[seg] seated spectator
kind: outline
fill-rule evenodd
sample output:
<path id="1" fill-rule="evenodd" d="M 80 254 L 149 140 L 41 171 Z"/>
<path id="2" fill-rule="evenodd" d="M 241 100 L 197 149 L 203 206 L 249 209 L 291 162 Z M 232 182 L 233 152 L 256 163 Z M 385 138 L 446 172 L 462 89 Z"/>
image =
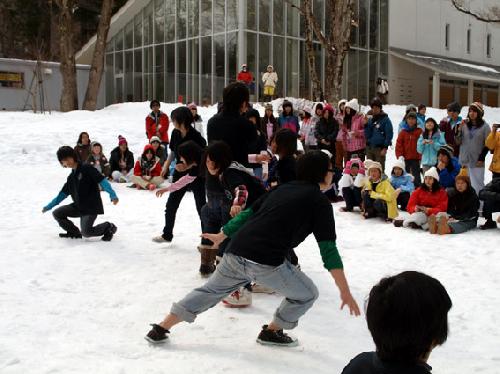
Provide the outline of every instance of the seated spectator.
<path id="1" fill-rule="evenodd" d="M 341 374 L 431 374 L 431 368 L 427 363 L 432 350 L 436 347 L 445 343 L 448 335 L 448 314 L 452 306 L 452 302 L 446 290 L 438 280 L 422 273 L 411 271 L 407 271 L 394 276 L 384 278 L 371 289 L 366 309 L 366 316 L 368 327 L 376 347 L 376 352 L 367 352 L 357 355 L 343 370 Z"/>
<path id="2" fill-rule="evenodd" d="M 483 210 L 483 217 L 487 220 L 484 224 L 480 226 L 480 229 L 485 230 L 490 229 L 497 228 L 497 224 L 492 217 L 492 213 L 500 211 L 500 178 L 495 178 L 480 191 L 479 196 L 480 200 L 484 201 Z"/>
<path id="3" fill-rule="evenodd" d="M 387 221 L 391 221 L 398 216 L 397 202 L 395 192 L 387 177 L 383 173 L 381 163 L 370 160 L 365 161 L 365 167 L 368 172 L 368 178 L 364 186 L 364 189 L 362 193 L 363 201 L 363 217 L 367 219 L 375 217 L 381 217 Z"/>
<path id="4" fill-rule="evenodd" d="M 127 141 L 123 136 L 119 135 L 118 137 L 119 141 L 119 145 L 111 152 L 110 161 L 111 177 L 113 181 L 122 183 L 126 183 L 130 182 L 130 178 L 132 175 L 132 170 L 134 167 L 134 157 L 132 152 L 128 149 L 128 145 Z"/>
<path id="5" fill-rule="evenodd" d="M 486 147 L 493 153 L 493 157 L 492 162 L 489 168 L 493 175 L 493 178 L 500 178 L 500 133 L 498 130 L 500 124 L 493 124 L 492 129 L 485 142 Z"/>
<path id="6" fill-rule="evenodd" d="M 144 189 L 155 190 L 165 180 L 160 176 L 162 169 L 159 157 L 155 156 L 155 151 L 152 145 L 150 143 L 144 147 L 143 153 L 139 160 L 137 160 L 134 168 L 134 174 L 131 178 L 131 180 L 137 189 Z"/>
<path id="7" fill-rule="evenodd" d="M 81 132 L 79 136 L 77 141 L 77 145 L 74 148 L 77 154 L 78 160 L 81 164 L 85 164 L 87 161 L 90 154 L 90 146 L 91 140 L 90 142 L 89 134 L 86 132 Z"/>
<path id="8" fill-rule="evenodd" d="M 455 183 L 455 177 L 459 174 L 461 166 L 457 158 L 453 156 L 453 147 L 449 145 L 444 145 L 440 147 L 437 156 L 438 161 L 436 167 L 438 171 L 440 179 L 440 183 L 442 187 L 447 188 L 454 187 Z"/>
<path id="9" fill-rule="evenodd" d="M 424 174 L 424 183 L 412 193 L 407 206 L 407 211 L 411 215 L 402 222 L 402 226 L 411 228 L 429 230 L 429 225 L 428 220 L 430 215 L 437 215 L 438 213 L 447 211 L 448 197 L 446 190 L 441 187 L 439 183 L 439 175 L 435 167 L 433 167 Z M 395 222 L 395 226 L 401 226 L 399 220 Z"/>
<path id="10" fill-rule="evenodd" d="M 161 143 L 161 141 L 159 137 L 155 136 L 151 137 L 151 138 L 149 143 L 152 145 L 155 152 L 155 156 L 156 156 L 160 159 L 160 163 L 163 167 L 166 161 L 166 157 L 165 156 L 167 153 L 164 146 Z"/>
<path id="11" fill-rule="evenodd" d="M 405 172 L 405 164 L 402 159 L 398 159 L 394 164 L 391 173 L 390 182 L 395 191 L 397 199 L 397 204 L 401 210 L 406 211 L 409 199 L 415 188 L 413 181 L 413 176 Z"/>
<path id="12" fill-rule="evenodd" d="M 417 127 L 417 114 L 414 112 L 410 112 L 406 117 L 405 123 L 401 131 L 398 135 L 396 146 L 396 156 L 398 159 L 402 157 L 405 162 L 406 172 L 410 173 L 413 176 L 414 184 L 417 188 L 421 184 L 420 167 L 421 154 L 417 150 L 417 143 L 422 133 L 421 129 Z"/>
<path id="13" fill-rule="evenodd" d="M 86 163 L 91 165 L 101 174 L 105 177 L 109 178 L 111 173 L 110 169 L 110 165 L 102 150 L 102 145 L 98 142 L 95 141 L 91 143 L 91 153 L 87 159 Z"/>
<path id="14" fill-rule="evenodd" d="M 343 175 L 339 182 L 339 189 L 347 206 L 340 208 L 340 211 L 345 212 L 351 212 L 356 206 L 361 208 L 362 203 L 361 190 L 365 181 L 365 170 L 363 161 L 355 155 L 352 155 L 355 157 L 346 162 L 346 166 L 343 172 Z"/>
<path id="15" fill-rule="evenodd" d="M 436 165 L 437 161 L 437 154 L 441 146 L 445 145 L 444 136 L 440 131 L 436 121 L 432 118 L 428 118 L 425 123 L 425 127 L 424 131 L 420 136 L 418 140 L 417 146 L 417 150 L 422 156 L 421 162 L 422 168 L 424 172 L 428 171 L 431 167 Z"/>

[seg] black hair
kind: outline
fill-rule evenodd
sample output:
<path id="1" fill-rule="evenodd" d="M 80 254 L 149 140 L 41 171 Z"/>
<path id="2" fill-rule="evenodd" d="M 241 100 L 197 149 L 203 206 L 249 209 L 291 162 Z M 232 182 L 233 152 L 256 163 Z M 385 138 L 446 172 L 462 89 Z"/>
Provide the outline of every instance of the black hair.
<path id="1" fill-rule="evenodd" d="M 312 117 L 311 113 L 307 112 L 308 111 L 304 111 L 304 117 L 307 118 L 311 118 Z"/>
<path id="2" fill-rule="evenodd" d="M 461 112 L 461 107 L 459 103 L 457 102 L 453 102 L 447 105 L 447 111 L 459 113 Z"/>
<path id="3" fill-rule="evenodd" d="M 426 105 L 425 105 L 421 103 L 421 104 L 418 105 L 418 111 L 420 111 L 422 109 L 427 108 Z"/>
<path id="4" fill-rule="evenodd" d="M 91 142 L 89 134 L 86 132 L 81 132 L 79 135 L 77 142 L 78 145 L 82 144 L 82 139 L 83 135 L 87 135 L 87 136 L 89 139 L 89 146 Z"/>
<path id="5" fill-rule="evenodd" d="M 331 166 L 331 162 L 327 154 L 321 151 L 316 150 L 314 151 L 310 151 L 301 156 L 297 159 L 296 166 L 296 174 L 297 180 L 311 183 L 316 184 L 323 182 Z"/>
<path id="6" fill-rule="evenodd" d="M 316 112 L 317 109 L 319 109 L 323 110 L 324 108 L 322 103 L 317 103 L 314 108 L 314 112 Z"/>
<path id="7" fill-rule="evenodd" d="M 383 106 L 382 102 L 379 97 L 374 97 L 370 102 L 370 107 L 378 106 L 381 110 Z"/>
<path id="8" fill-rule="evenodd" d="M 420 272 L 412 271 L 406 271 L 394 276 L 383 278 L 370 292 L 366 313 L 368 327 L 375 344 L 378 357 L 384 361 L 392 361 L 408 363 L 416 363 L 426 356 L 435 345 L 441 345 L 447 340 L 448 332 L 448 313 L 452 306 L 452 302 L 445 288 L 438 280 Z"/>
<path id="9" fill-rule="evenodd" d="M 360 169 L 360 165 L 357 163 L 352 163 L 350 167 L 351 167 L 351 169 L 355 167 L 359 169 Z"/>
<path id="10" fill-rule="evenodd" d="M 433 183 L 431 188 L 430 188 L 424 183 L 421 184 L 420 187 L 421 188 L 427 191 L 431 192 L 435 192 L 441 189 L 441 186 L 439 181 L 434 178 L 433 179 Z M 425 176 L 424 174 L 424 178 L 425 180 Z"/>
<path id="11" fill-rule="evenodd" d="M 78 161 L 78 156 L 76 152 L 73 147 L 67 146 L 61 146 L 57 151 L 57 157 L 59 162 L 62 163 L 62 161 L 68 158 L 73 158 L 74 162 Z"/>
<path id="12" fill-rule="evenodd" d="M 156 99 L 153 99 L 150 103 L 150 109 L 152 109 L 153 105 L 156 104 L 159 106 L 160 106 L 160 102 Z"/>
<path id="13" fill-rule="evenodd" d="M 439 130 L 439 127 L 435 119 L 431 117 L 430 117 L 426 119 L 425 123 L 430 122 L 432 122 L 434 126 L 432 130 L 431 136 L 430 134 L 429 136 L 428 129 L 424 126 L 424 130 L 423 135 L 422 133 L 424 139 L 431 139 L 434 134 Z"/>
<path id="14" fill-rule="evenodd" d="M 255 118 L 256 122 L 256 127 L 257 125 L 260 129 L 261 119 L 260 115 L 258 111 L 254 109 L 249 109 L 245 114 L 246 119 Z"/>
<path id="15" fill-rule="evenodd" d="M 241 107 L 245 102 L 248 103 L 249 101 L 249 91 L 246 85 L 240 82 L 233 82 L 224 88 L 223 93 L 223 111 L 230 112 L 239 113 Z"/>
<path id="16" fill-rule="evenodd" d="M 231 165 L 232 159 L 232 154 L 231 149 L 225 142 L 221 141 L 213 141 L 207 148 L 203 156 L 203 165 L 206 165 L 206 160 L 208 156 L 212 162 L 213 161 L 219 170 L 219 174 L 221 174 Z"/>
<path id="17" fill-rule="evenodd" d="M 171 112 L 171 119 L 176 122 L 180 125 L 184 125 L 185 129 L 186 128 L 192 127 L 193 120 L 193 116 L 190 109 L 185 106 L 182 106 L 175 109 Z"/>
<path id="18" fill-rule="evenodd" d="M 196 163 L 200 165 L 203 153 L 203 149 L 199 145 L 193 141 L 188 141 L 183 143 L 178 147 L 177 152 L 179 157 L 183 157 L 188 164 Z"/>
<path id="19" fill-rule="evenodd" d="M 284 128 L 277 131 L 274 135 L 273 139 L 276 143 L 277 148 L 275 152 L 283 158 L 292 156 L 297 150 L 297 136 L 294 132 L 289 129 Z"/>
<path id="20" fill-rule="evenodd" d="M 448 159 L 448 165 L 447 163 L 446 168 L 450 173 L 454 170 L 454 166 L 452 160 L 453 154 L 450 155 L 450 153 L 444 149 L 439 149 L 437 153 L 438 157 L 441 154 L 446 155 Z"/>

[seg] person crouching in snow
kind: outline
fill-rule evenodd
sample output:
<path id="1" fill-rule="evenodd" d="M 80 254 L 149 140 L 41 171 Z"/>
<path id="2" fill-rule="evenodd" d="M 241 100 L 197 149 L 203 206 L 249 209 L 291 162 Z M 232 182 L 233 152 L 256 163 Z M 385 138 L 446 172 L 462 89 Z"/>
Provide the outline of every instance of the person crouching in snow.
<path id="1" fill-rule="evenodd" d="M 340 291 L 341 307 L 348 306 L 351 315 L 360 315 L 359 307 L 351 294 L 343 269 L 342 261 L 336 246 L 335 222 L 331 205 L 320 189 L 330 187 L 332 175 L 332 165 L 327 155 L 318 151 L 312 151 L 301 157 L 297 163 L 297 180 L 283 185 L 260 198 L 251 208 L 246 209 L 226 224 L 219 234 L 204 234 L 203 236 L 213 241 L 216 246 L 227 238 L 231 238 L 224 257 L 206 284 L 192 291 L 180 301 L 173 304 L 170 312 L 160 324 L 154 324 L 145 338 L 152 343 L 165 343 L 173 326 L 183 321 L 193 323 L 198 315 L 215 306 L 225 297 L 241 287 L 253 281 L 275 290 L 284 297 L 271 322 L 263 327 L 256 341 L 262 345 L 297 346 L 299 342 L 282 331 L 285 329 L 292 329 L 297 326 L 299 318 L 309 310 L 319 295 L 317 288 L 307 275 L 289 263 L 287 258 L 291 250 L 313 233 L 318 244 L 325 268 L 329 271 Z"/>
<path id="2" fill-rule="evenodd" d="M 132 183 L 139 189 L 144 189 L 155 190 L 164 180 L 161 176 L 162 166 L 161 166 L 159 157 L 155 156 L 155 152 L 154 148 L 150 143 L 144 147 L 143 154 L 139 160 L 137 160 L 134 169 L 134 174 L 131 178 Z"/>
<path id="3" fill-rule="evenodd" d="M 104 155 L 102 149 L 102 145 L 98 142 L 95 141 L 91 143 L 91 152 L 86 162 L 88 164 L 92 166 L 101 174 L 108 179 L 110 176 L 110 164 L 107 159 Z"/>
<path id="4" fill-rule="evenodd" d="M 362 202 L 361 189 L 364 184 L 365 174 L 364 163 L 355 155 L 352 156 L 354 157 L 347 161 L 346 166 L 343 172 L 343 175 L 339 182 L 339 189 L 342 193 L 346 206 L 341 208 L 340 211 L 345 212 L 352 212 L 353 208 L 357 206 L 361 208 Z"/>
<path id="5" fill-rule="evenodd" d="M 448 196 L 445 189 L 442 188 L 439 183 L 439 175 L 435 167 L 431 167 L 424 175 L 424 183 L 413 192 L 408 203 L 407 210 L 410 215 L 407 219 L 403 220 L 402 226 L 411 228 L 429 230 L 429 217 L 438 213 L 447 211 L 448 200 Z M 395 226 L 400 227 L 402 222 L 399 221 L 395 221 Z"/>
<path id="6" fill-rule="evenodd" d="M 448 204 L 447 213 L 442 212 L 435 215 L 429 216 L 429 230 L 431 234 L 437 234 L 441 235 L 450 234 L 459 234 L 470 230 L 476 228 L 479 215 L 478 212 L 480 204 L 479 199 L 475 191 L 471 186 L 471 181 L 464 169 L 456 178 L 454 187 L 447 189 L 448 199 Z"/>
<path id="7" fill-rule="evenodd" d="M 397 197 L 397 203 L 401 210 L 406 211 L 407 205 L 411 195 L 415 188 L 413 181 L 413 176 L 409 174 L 405 171 L 405 161 L 401 158 L 394 163 L 391 174 L 390 182 L 394 189 Z"/>
<path id="8" fill-rule="evenodd" d="M 363 202 L 363 217 L 367 219 L 379 216 L 388 221 L 395 219 L 398 215 L 396 196 L 394 189 L 388 179 L 383 173 L 381 163 L 370 160 L 366 160 L 365 167 L 368 172 L 368 179 L 366 180 L 362 194 Z"/>
<path id="9" fill-rule="evenodd" d="M 43 214 L 60 204 L 70 194 L 73 200 L 72 204 L 59 207 L 53 212 L 53 216 L 58 223 L 66 232 L 58 235 L 63 238 L 75 238 L 102 236 L 102 241 L 111 241 L 118 228 L 113 223 L 105 222 L 93 227 L 97 216 L 104 213 L 102 201 L 100 195 L 100 187 L 109 194 L 113 204 L 116 205 L 119 201 L 117 196 L 110 184 L 94 167 L 79 162 L 77 154 L 75 150 L 68 146 L 63 146 L 58 149 L 57 154 L 58 160 L 64 168 L 70 168 L 72 170 L 60 192 L 51 202 L 42 209 Z M 67 217 L 80 217 L 80 224 L 81 230 Z"/>

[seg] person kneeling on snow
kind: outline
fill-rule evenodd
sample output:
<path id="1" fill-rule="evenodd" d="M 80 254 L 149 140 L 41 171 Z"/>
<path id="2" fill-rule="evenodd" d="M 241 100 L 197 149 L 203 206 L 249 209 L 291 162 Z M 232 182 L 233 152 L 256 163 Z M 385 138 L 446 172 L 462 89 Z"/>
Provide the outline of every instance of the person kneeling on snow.
<path id="1" fill-rule="evenodd" d="M 361 208 L 362 202 L 361 189 L 365 182 L 365 172 L 364 163 L 355 155 L 346 163 L 342 178 L 339 180 L 339 189 L 342 193 L 346 206 L 339 209 L 344 212 L 349 212 L 353 211 L 353 208 L 357 206 Z"/>
<path id="2" fill-rule="evenodd" d="M 401 226 L 427 230 L 429 229 L 429 225 L 428 220 L 430 215 L 435 215 L 441 212 L 447 212 L 448 196 L 445 189 L 442 188 L 439 183 L 439 175 L 435 167 L 431 167 L 424 175 L 424 183 L 413 192 L 408 203 L 407 210 L 410 215 L 408 218 L 402 221 L 395 221 L 395 226 L 399 227 Z"/>
<path id="3" fill-rule="evenodd" d="M 398 216 L 396 196 L 394 189 L 388 180 L 387 176 L 383 175 L 382 167 L 381 163 L 370 160 L 365 161 L 365 167 L 368 172 L 369 178 L 366 180 L 362 194 L 363 200 L 363 217 L 366 219 L 379 216 L 388 221 L 392 220 Z"/>
<path id="4" fill-rule="evenodd" d="M 118 197 L 107 180 L 95 168 L 90 165 L 82 165 L 78 160 L 77 152 L 72 148 L 68 146 L 63 146 L 58 149 L 57 154 L 58 159 L 63 167 L 72 169 L 71 173 L 68 177 L 66 182 L 57 196 L 47 205 L 42 210 L 43 214 L 59 204 L 70 195 L 73 200 L 72 204 L 60 207 L 53 212 L 53 216 L 58 223 L 66 232 L 58 235 L 63 238 L 76 238 L 102 236 L 102 241 L 110 241 L 118 229 L 113 223 L 105 222 L 93 227 L 97 215 L 104 213 L 103 206 L 100 194 L 99 186 L 110 195 L 111 201 L 115 205 L 119 202 Z M 67 217 L 80 217 L 81 232 Z"/>
<path id="5" fill-rule="evenodd" d="M 394 189 L 397 197 L 397 204 L 401 210 L 406 211 L 408 202 L 411 194 L 415 189 L 413 181 L 413 176 L 409 174 L 405 171 L 405 161 L 401 158 L 395 162 L 391 173 L 390 182 Z"/>
<path id="6" fill-rule="evenodd" d="M 161 174 L 162 168 L 159 157 L 155 156 L 155 152 L 154 148 L 150 143 L 144 147 L 144 150 L 142 156 L 136 163 L 134 169 L 134 174 L 131 178 L 132 183 L 139 189 L 145 189 L 154 190 L 163 183 L 164 179 L 160 176 Z"/>
<path id="7" fill-rule="evenodd" d="M 180 301 L 173 304 L 170 312 L 160 324 L 154 324 L 145 338 L 152 343 L 162 343 L 166 341 L 170 328 L 183 321 L 192 323 L 199 314 L 215 306 L 225 297 L 250 282 L 255 282 L 275 290 L 284 297 L 271 322 L 263 327 L 256 341 L 262 345 L 294 346 L 298 345 L 298 341 L 284 333 L 282 329 L 292 329 L 297 326 L 299 318 L 309 310 L 319 295 L 317 288 L 309 277 L 290 263 L 288 259 L 290 251 L 313 233 L 318 243 L 325 268 L 330 272 L 339 290 L 342 303 L 341 308 L 347 305 L 351 314 L 360 315 L 359 308 L 350 291 L 343 269 L 342 261 L 336 246 L 335 222 L 331 205 L 320 189 L 330 186 L 332 175 L 332 165 L 327 155 L 318 151 L 312 151 L 301 157 L 297 162 L 297 180 L 283 185 L 262 196 L 252 207 L 245 210 L 226 224 L 219 234 L 203 234 L 217 246 L 229 236 L 231 240 L 222 259 L 215 272 L 205 285 L 193 290 Z"/>

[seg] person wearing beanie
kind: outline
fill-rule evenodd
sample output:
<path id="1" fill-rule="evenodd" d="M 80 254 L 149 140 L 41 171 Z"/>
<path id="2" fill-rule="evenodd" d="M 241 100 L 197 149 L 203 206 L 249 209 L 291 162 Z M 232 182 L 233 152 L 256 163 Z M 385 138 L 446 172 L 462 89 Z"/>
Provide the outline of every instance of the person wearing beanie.
<path id="1" fill-rule="evenodd" d="M 278 80 L 278 76 L 276 72 L 274 70 L 272 65 L 268 65 L 266 70 L 267 70 L 262 76 L 263 88 L 264 86 L 263 92 L 263 96 L 265 100 L 265 101 L 269 101 L 273 100 L 276 93 L 276 87 Z"/>
<path id="2" fill-rule="evenodd" d="M 441 187 L 448 188 L 455 186 L 455 179 L 459 172 L 460 172 L 461 166 L 457 158 L 453 156 L 454 148 L 450 145 L 442 145 L 438 151 L 437 161 L 438 160 L 436 167 L 439 173 Z"/>
<path id="3" fill-rule="evenodd" d="M 155 156 L 157 156 L 158 157 L 160 161 L 160 165 L 162 165 L 162 169 L 165 165 L 166 161 L 165 154 L 167 154 L 166 150 L 165 152 L 165 148 L 161 143 L 161 141 L 159 137 L 155 136 L 151 137 L 151 138 L 149 142 L 153 147 L 155 152 Z"/>
<path id="4" fill-rule="evenodd" d="M 472 186 L 478 194 L 484 187 L 485 165 L 485 159 L 489 150 L 485 143 L 487 138 L 491 131 L 489 124 L 483 120 L 484 112 L 483 105 L 479 102 L 474 102 L 469 107 L 468 116 L 460 125 L 455 140 L 456 144 L 460 145 L 459 160 L 461 165 L 468 168 Z"/>
<path id="5" fill-rule="evenodd" d="M 405 124 L 402 130 L 398 135 L 396 146 L 396 158 L 403 158 L 405 162 L 406 171 L 413 175 L 415 187 L 419 187 L 421 183 L 420 166 L 421 154 L 417 152 L 417 144 L 423 130 L 417 127 L 417 114 L 414 112 L 409 112 L 406 117 Z"/>
<path id="6" fill-rule="evenodd" d="M 132 152 L 128 149 L 128 145 L 127 141 L 123 136 L 119 135 L 118 138 L 118 146 L 112 150 L 110 158 L 110 165 L 111 177 L 114 182 L 125 183 L 130 182 L 130 179 L 133 174 L 134 162 L 134 156 Z"/>
<path id="7" fill-rule="evenodd" d="M 86 162 L 88 164 L 92 166 L 101 174 L 106 178 L 109 178 L 111 173 L 110 168 L 110 164 L 108 160 L 104 154 L 102 149 L 102 145 L 97 141 L 93 141 L 90 146 L 91 152 Z"/>
<path id="8" fill-rule="evenodd" d="M 159 137 L 163 146 L 164 146 L 165 152 L 168 152 L 168 148 L 169 138 L 168 136 L 169 120 L 168 116 L 160 110 L 160 103 L 157 99 L 150 101 L 150 106 L 151 112 L 146 118 L 146 135 L 149 141 L 151 137 L 155 136 Z M 164 157 L 167 158 L 168 154 L 166 153 Z"/>
<path id="9" fill-rule="evenodd" d="M 447 105 L 447 116 L 442 119 L 439 125 L 440 131 L 444 134 L 445 140 L 447 144 L 453 147 L 453 155 L 457 158 L 459 155 L 459 146 L 455 142 L 455 136 L 457 135 L 459 126 L 462 121 L 462 117 L 460 116 L 461 108 L 460 104 L 457 102 L 453 102 Z"/>
<path id="10" fill-rule="evenodd" d="M 429 216 L 429 230 L 431 234 L 437 234 L 441 235 L 450 234 L 459 234 L 473 229 L 477 227 L 477 221 L 479 216 L 478 211 L 480 204 L 478 196 L 471 186 L 470 178 L 466 175 L 466 169 L 465 169 L 455 178 L 455 186 L 447 189 L 448 199 L 448 207 L 446 213 L 442 212 L 435 215 Z"/>
<path id="11" fill-rule="evenodd" d="M 485 144 L 492 153 L 493 151 L 493 158 L 489 169 L 492 173 L 494 178 L 500 178 L 500 132 L 497 130 L 500 128 L 500 124 L 493 124 L 492 129 L 485 142 Z"/>
<path id="12" fill-rule="evenodd" d="M 417 151 L 421 156 L 421 163 L 424 173 L 437 163 L 437 155 L 439 150 L 441 146 L 445 145 L 444 135 L 440 132 L 439 127 L 437 123 L 433 118 L 429 117 L 425 123 L 425 127 L 424 131 L 420 136 L 417 143 Z"/>
<path id="13" fill-rule="evenodd" d="M 413 181 L 413 176 L 407 173 L 405 164 L 404 160 L 401 158 L 396 160 L 393 165 L 391 173 L 390 182 L 394 189 L 397 199 L 397 204 L 401 210 L 406 211 L 409 199 L 415 188 Z"/>
<path id="14" fill-rule="evenodd" d="M 160 162 L 160 158 L 155 155 L 155 149 L 151 144 L 147 144 L 144 148 L 142 155 L 139 160 L 136 161 L 134 168 L 134 173 L 130 180 L 137 189 L 147 189 L 151 191 L 156 189 L 160 185 L 162 184 L 164 180 L 161 176 L 162 169 L 162 165 Z"/>
<path id="15" fill-rule="evenodd" d="M 345 154 L 345 161 L 350 160 L 353 154 L 356 154 L 360 159 L 364 160 L 365 156 L 366 143 L 364 129 L 366 120 L 360 109 L 360 106 L 357 99 L 354 98 L 345 104 L 345 112 L 338 136 L 337 135 L 337 140 L 341 140 L 343 149 Z"/>
<path id="16" fill-rule="evenodd" d="M 74 149 L 77 153 L 78 161 L 83 164 L 86 163 L 89 157 L 91 150 L 90 145 L 91 141 L 87 132 L 81 132 L 78 137 L 77 144 L 74 148 Z"/>
<path id="17" fill-rule="evenodd" d="M 491 182 L 486 185 L 483 190 L 480 191 L 479 195 L 479 199 L 484 203 L 482 211 L 483 211 L 483 216 L 487 222 L 480 226 L 480 229 L 485 230 L 490 229 L 497 228 L 497 222 L 493 221 L 492 213 L 500 211 L 500 178 L 496 177 L 498 178 L 493 178 Z"/>
<path id="18" fill-rule="evenodd" d="M 385 170 L 385 161 L 388 148 L 392 145 L 393 131 L 392 123 L 389 117 L 382 109 L 382 104 L 379 98 L 373 98 L 370 104 L 372 115 L 364 129 L 366 141 L 366 158 L 372 160 L 379 162 L 382 166 L 382 169 Z"/>
<path id="19" fill-rule="evenodd" d="M 271 140 L 278 129 L 279 129 L 277 120 L 273 114 L 273 107 L 271 103 L 267 104 L 266 103 L 264 115 L 261 120 L 261 132 L 265 135 L 268 146 Z"/>
<path id="20" fill-rule="evenodd" d="M 289 100 L 284 100 L 282 107 L 282 112 L 278 119 L 278 125 L 280 129 L 288 129 L 298 135 L 300 129 L 298 117 L 294 115 L 293 105 Z"/>
<path id="21" fill-rule="evenodd" d="M 355 155 L 347 163 L 342 176 L 338 183 L 340 191 L 345 202 L 345 207 L 340 208 L 340 211 L 345 212 L 352 212 L 355 206 L 361 209 L 362 201 L 361 191 L 365 181 L 365 169 L 363 161 Z"/>
<path id="22" fill-rule="evenodd" d="M 193 102 L 188 105 L 188 106 L 193 116 L 193 124 L 195 129 L 205 138 L 206 138 L 206 133 L 204 128 L 203 123 L 202 117 L 198 114 L 197 105 Z"/>
<path id="23" fill-rule="evenodd" d="M 335 157 L 335 143 L 338 133 L 339 129 L 339 125 L 334 115 L 334 108 L 329 104 L 324 105 L 323 115 L 320 119 L 316 126 L 315 132 L 315 136 L 317 140 L 319 149 L 328 150 L 332 155 L 332 157 Z"/>
<path id="24" fill-rule="evenodd" d="M 316 121 L 313 117 L 313 111 L 311 107 L 304 107 L 304 117 L 300 125 L 299 136 L 304 148 L 304 151 L 307 152 L 311 150 L 317 149 L 317 140 L 314 134 L 316 125 Z"/>
<path id="25" fill-rule="evenodd" d="M 411 228 L 429 230 L 429 225 L 428 221 L 429 216 L 436 215 L 441 212 L 446 212 L 448 204 L 448 196 L 445 189 L 442 188 L 439 183 L 439 175 L 437 170 L 435 167 L 431 167 L 424 175 L 424 183 L 412 193 L 407 206 L 407 211 L 411 215 L 402 221 L 402 226 Z M 395 224 L 395 226 L 401 226 L 401 222 L 399 219 Z"/>
<path id="26" fill-rule="evenodd" d="M 397 217 L 398 213 L 396 195 L 394 189 L 388 179 L 383 173 L 382 165 L 378 162 L 370 160 L 366 160 L 365 165 L 368 175 L 368 177 L 365 182 L 362 193 L 363 203 L 363 217 L 366 219 L 377 217 L 381 217 L 387 221 L 391 221 Z"/>

